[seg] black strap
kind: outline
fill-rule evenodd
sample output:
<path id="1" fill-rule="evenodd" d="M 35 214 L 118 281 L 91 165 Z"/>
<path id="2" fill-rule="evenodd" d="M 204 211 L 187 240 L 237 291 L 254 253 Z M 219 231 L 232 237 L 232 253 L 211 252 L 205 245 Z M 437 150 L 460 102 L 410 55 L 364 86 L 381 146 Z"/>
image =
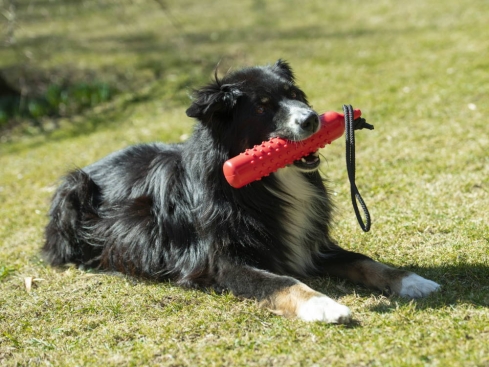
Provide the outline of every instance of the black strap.
<path id="1" fill-rule="evenodd" d="M 354 119 L 354 113 L 351 105 L 343 105 L 345 124 L 346 152 L 346 163 L 348 175 L 350 183 L 351 198 L 354 210 L 359 224 L 364 232 L 369 232 L 371 225 L 371 218 L 367 207 L 355 183 L 355 139 L 354 130 L 366 128 L 371 130 L 374 129 L 373 125 L 366 123 L 365 119 L 361 118 Z M 365 215 L 365 223 L 364 223 L 357 205 L 357 201 L 359 202 Z"/>

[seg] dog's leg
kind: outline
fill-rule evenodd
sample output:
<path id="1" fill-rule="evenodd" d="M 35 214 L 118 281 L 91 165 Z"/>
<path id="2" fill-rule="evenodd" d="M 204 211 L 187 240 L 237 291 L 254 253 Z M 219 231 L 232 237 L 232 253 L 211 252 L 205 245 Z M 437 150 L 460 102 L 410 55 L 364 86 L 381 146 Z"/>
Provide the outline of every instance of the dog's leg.
<path id="1" fill-rule="evenodd" d="M 328 253 L 322 257 L 322 261 L 321 268 L 327 275 L 338 276 L 369 287 L 378 289 L 389 294 L 394 293 L 404 297 L 415 298 L 424 297 L 435 291 L 439 290 L 440 285 L 411 272 L 393 268 L 381 263 L 375 261 L 363 255 L 337 248 L 334 252 Z"/>
<path id="2" fill-rule="evenodd" d="M 349 308 L 320 293 L 315 291 L 306 285 L 291 277 L 277 275 L 269 272 L 246 266 L 226 264 L 220 267 L 218 283 L 221 287 L 230 290 L 235 296 L 252 299 L 256 299 L 261 307 L 269 309 L 271 312 L 288 317 L 296 317 L 305 321 L 320 321 L 330 323 L 346 323 L 350 321 L 351 315 Z"/>

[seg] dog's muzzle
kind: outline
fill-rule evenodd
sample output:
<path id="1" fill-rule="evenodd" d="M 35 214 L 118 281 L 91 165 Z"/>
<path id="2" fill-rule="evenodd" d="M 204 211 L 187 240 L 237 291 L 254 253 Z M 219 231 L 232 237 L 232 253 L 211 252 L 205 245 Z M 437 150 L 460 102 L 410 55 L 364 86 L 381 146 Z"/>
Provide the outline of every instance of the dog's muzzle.
<path id="1" fill-rule="evenodd" d="M 320 129 L 320 120 L 318 114 L 306 104 L 302 102 L 294 100 L 288 100 L 280 103 L 280 110 L 276 116 L 276 122 L 279 127 L 277 136 L 291 141 L 295 144 L 301 145 L 301 141 L 308 138 Z M 320 164 L 320 159 L 317 151 L 294 161 L 293 166 L 304 172 L 311 172 L 317 170 Z"/>
<path id="2" fill-rule="evenodd" d="M 296 117 L 295 123 L 300 131 L 299 135 L 304 138 L 302 140 L 307 138 L 318 131 L 320 127 L 319 117 L 316 112 L 309 109 L 303 109 L 298 113 L 296 112 L 297 117 Z M 320 159 L 318 151 L 317 151 L 299 159 L 293 163 L 295 167 L 299 168 L 302 172 L 310 172 L 314 171 L 318 169 L 320 164 Z M 296 142 L 300 145 L 300 141 Z"/>

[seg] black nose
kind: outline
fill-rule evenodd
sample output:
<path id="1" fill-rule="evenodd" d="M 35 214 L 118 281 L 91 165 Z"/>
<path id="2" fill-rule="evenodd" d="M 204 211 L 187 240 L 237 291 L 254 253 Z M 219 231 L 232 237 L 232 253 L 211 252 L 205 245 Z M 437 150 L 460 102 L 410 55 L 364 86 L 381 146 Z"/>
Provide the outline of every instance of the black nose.
<path id="1" fill-rule="evenodd" d="M 312 112 L 311 112 L 303 119 L 296 121 L 297 124 L 304 130 L 308 132 L 314 132 L 316 131 L 319 124 L 319 119 L 317 114 Z"/>

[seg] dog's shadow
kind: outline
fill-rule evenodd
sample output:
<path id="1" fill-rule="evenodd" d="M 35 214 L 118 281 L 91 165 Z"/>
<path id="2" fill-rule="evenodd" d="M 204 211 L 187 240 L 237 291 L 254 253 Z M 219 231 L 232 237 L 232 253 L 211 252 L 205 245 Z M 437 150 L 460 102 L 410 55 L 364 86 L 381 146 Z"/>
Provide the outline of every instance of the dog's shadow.
<path id="1" fill-rule="evenodd" d="M 384 294 L 387 302 L 376 302 L 369 307 L 371 311 L 379 313 L 391 313 L 400 305 L 405 305 L 414 302 L 417 309 L 433 309 L 447 307 L 448 305 L 467 304 L 479 307 L 489 308 L 489 264 L 467 264 L 461 263 L 436 267 L 407 266 L 403 268 L 440 284 L 441 289 L 425 298 L 413 300 L 394 295 Z M 368 288 L 342 280 L 331 278 L 319 278 L 308 282 L 313 288 L 334 298 L 338 298 L 354 294 L 366 299 L 374 295 L 382 296 L 382 294 Z"/>
<path id="2" fill-rule="evenodd" d="M 353 295 L 366 299 L 374 296 L 376 301 L 366 306 L 369 311 L 381 314 L 394 312 L 398 307 L 414 303 L 417 310 L 425 310 L 443 308 L 452 305 L 466 304 L 480 307 L 489 308 L 489 265 L 483 264 L 470 264 L 461 263 L 435 267 L 407 266 L 402 268 L 441 284 L 441 290 L 424 298 L 414 300 L 394 295 L 382 294 L 374 290 L 341 279 L 329 277 L 302 279 L 301 280 L 316 290 L 336 299 Z M 136 278 L 118 273 L 100 271 L 91 269 L 86 271 L 90 273 L 120 276 L 129 280 L 135 284 L 142 282 L 148 284 L 158 284 L 162 282 L 141 278 Z M 361 323 L 355 319 L 343 327 L 352 328 L 361 327 Z M 205 292 L 215 292 L 215 290 L 203 290 Z"/>

